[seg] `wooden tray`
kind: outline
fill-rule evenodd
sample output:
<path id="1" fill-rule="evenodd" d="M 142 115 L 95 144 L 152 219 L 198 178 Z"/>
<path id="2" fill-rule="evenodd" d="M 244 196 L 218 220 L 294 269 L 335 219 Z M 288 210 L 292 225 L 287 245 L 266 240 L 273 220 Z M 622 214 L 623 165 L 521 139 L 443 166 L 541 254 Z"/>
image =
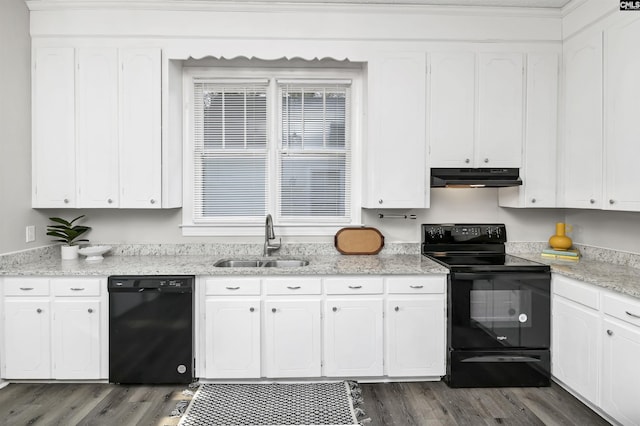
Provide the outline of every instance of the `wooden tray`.
<path id="1" fill-rule="evenodd" d="M 373 255 L 379 253 L 382 249 L 384 245 L 384 237 L 376 228 L 368 227 L 353 227 L 351 228 L 344 228 L 338 231 L 334 238 L 334 243 L 337 250 L 341 253 L 347 255 Z"/>

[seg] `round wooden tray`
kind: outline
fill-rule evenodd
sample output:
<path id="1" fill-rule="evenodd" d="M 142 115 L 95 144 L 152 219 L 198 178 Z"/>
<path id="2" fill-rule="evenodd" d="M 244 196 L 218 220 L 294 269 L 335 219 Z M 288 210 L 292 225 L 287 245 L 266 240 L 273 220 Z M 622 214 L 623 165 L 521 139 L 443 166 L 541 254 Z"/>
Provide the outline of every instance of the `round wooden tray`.
<path id="1" fill-rule="evenodd" d="M 377 228 L 369 227 L 353 227 L 340 229 L 336 234 L 334 238 L 334 243 L 337 250 L 341 253 L 347 255 L 373 255 L 379 253 L 382 249 L 384 245 L 384 237 Z"/>

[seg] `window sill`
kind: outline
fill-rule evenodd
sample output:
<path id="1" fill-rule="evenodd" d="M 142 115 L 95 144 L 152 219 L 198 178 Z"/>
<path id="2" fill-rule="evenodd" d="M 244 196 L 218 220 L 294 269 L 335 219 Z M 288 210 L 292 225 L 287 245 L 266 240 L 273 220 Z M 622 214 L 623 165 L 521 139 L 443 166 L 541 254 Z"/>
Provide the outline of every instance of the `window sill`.
<path id="1" fill-rule="evenodd" d="M 200 236 L 223 236 L 227 237 L 242 236 L 264 236 L 264 225 L 227 226 L 223 225 L 213 226 L 215 225 L 199 225 L 187 224 L 181 226 L 183 236 L 191 236 L 195 237 Z M 335 225 L 294 226 L 275 226 L 276 237 L 286 236 L 287 237 L 310 236 L 334 236 L 338 231 L 344 227 L 348 227 L 361 226 L 354 224 L 344 224 L 343 226 Z"/>

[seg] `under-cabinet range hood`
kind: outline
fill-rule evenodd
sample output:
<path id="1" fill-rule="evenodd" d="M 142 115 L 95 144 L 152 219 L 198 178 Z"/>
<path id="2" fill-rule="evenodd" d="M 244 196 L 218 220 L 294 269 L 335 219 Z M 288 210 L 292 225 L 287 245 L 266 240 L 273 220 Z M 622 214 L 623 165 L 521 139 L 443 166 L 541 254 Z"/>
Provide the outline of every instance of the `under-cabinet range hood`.
<path id="1" fill-rule="evenodd" d="M 522 181 L 519 176 L 519 168 L 431 168 L 431 187 L 439 188 L 448 187 L 476 188 L 489 187 L 506 187 L 522 185 Z"/>

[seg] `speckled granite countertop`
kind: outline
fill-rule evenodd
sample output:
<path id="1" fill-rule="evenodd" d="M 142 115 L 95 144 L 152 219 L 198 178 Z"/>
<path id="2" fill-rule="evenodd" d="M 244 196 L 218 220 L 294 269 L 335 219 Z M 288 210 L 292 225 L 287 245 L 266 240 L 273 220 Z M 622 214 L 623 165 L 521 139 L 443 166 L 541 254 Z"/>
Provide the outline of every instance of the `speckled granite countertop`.
<path id="1" fill-rule="evenodd" d="M 550 265 L 553 273 L 555 273 L 600 287 L 635 297 L 640 299 L 640 268 L 628 265 L 588 259 L 582 258 L 576 262 L 572 261 L 550 260 L 542 258 L 539 253 L 522 253 L 516 255 L 518 256 Z"/>
<path id="2" fill-rule="evenodd" d="M 82 259 L 70 261 L 62 261 L 58 258 L 43 259 L 0 269 L 0 275 L 11 276 L 64 276 L 99 275 L 103 276 L 116 275 L 263 275 L 327 275 L 342 274 L 346 275 L 365 274 L 385 275 L 390 274 L 444 274 L 448 272 L 446 268 L 417 254 L 388 254 L 369 256 L 317 255 L 295 256 L 295 258 L 309 261 L 309 266 L 297 267 L 266 268 L 262 267 L 234 268 L 217 267 L 213 266 L 216 261 L 225 258 L 240 258 L 236 256 L 184 255 L 110 256 L 106 256 L 102 262 L 90 263 Z M 242 256 L 241 259 L 260 259 L 260 256 Z M 274 256 L 273 259 L 281 259 L 294 258 L 294 256 Z"/>

